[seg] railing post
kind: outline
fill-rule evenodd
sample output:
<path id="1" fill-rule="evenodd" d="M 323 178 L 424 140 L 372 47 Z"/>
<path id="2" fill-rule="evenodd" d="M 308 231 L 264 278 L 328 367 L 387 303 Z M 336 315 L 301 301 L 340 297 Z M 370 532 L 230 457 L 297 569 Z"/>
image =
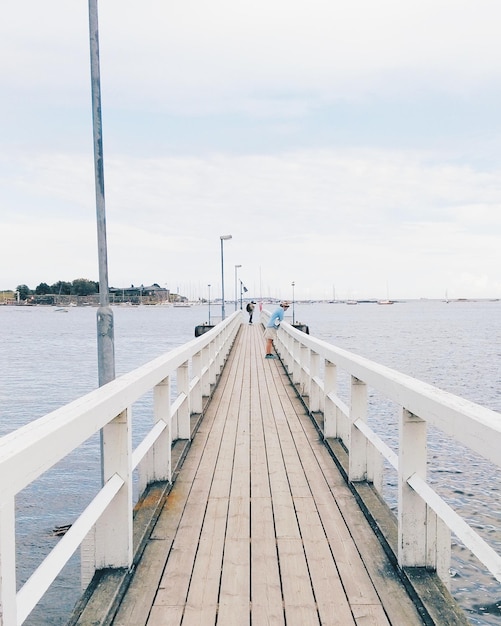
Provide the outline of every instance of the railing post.
<path id="1" fill-rule="evenodd" d="M 297 342 L 299 346 L 299 378 L 300 392 L 302 397 L 308 397 L 307 405 L 309 406 L 310 376 L 309 369 L 310 371 L 310 350 L 300 342 Z"/>
<path id="2" fill-rule="evenodd" d="M 166 424 L 165 428 L 139 465 L 138 470 L 139 477 L 138 484 L 138 491 L 141 495 L 149 484 L 156 481 L 171 481 L 171 444 L 172 440 L 171 427 L 170 400 L 170 377 L 167 377 L 155 386 L 153 391 L 154 405 L 154 419 L 155 423 L 162 422 Z"/>
<path id="3" fill-rule="evenodd" d="M 220 376 L 224 362 L 223 346 L 224 348 L 223 332 L 217 338 L 213 345 L 215 350 L 214 355 L 214 365 L 215 381 Z"/>
<path id="4" fill-rule="evenodd" d="M 301 361 L 300 363 L 301 355 L 301 347 L 298 341 L 294 339 L 292 350 L 293 359 L 292 364 L 292 370 L 291 372 L 292 376 L 292 380 L 295 385 L 300 385 L 301 379 Z M 300 387 L 300 393 L 302 393 L 302 389 Z"/>
<path id="5" fill-rule="evenodd" d="M 191 411 L 197 414 L 201 414 L 203 409 L 202 388 L 202 352 L 197 352 L 192 359 L 192 371 L 193 377 L 199 379 L 195 387 L 192 391 L 191 404 Z"/>
<path id="6" fill-rule="evenodd" d="M 431 508 L 427 506 L 427 568 L 435 569 L 437 574 L 447 588 L 450 590 L 451 577 L 449 573 L 451 561 L 451 531 L 442 519 L 437 516 Z"/>
<path id="7" fill-rule="evenodd" d="M 132 564 L 133 550 L 132 479 L 131 407 L 120 414 L 102 429 L 103 437 L 103 475 L 104 485 L 115 474 L 121 477 L 124 483 L 113 501 L 96 525 L 95 565 L 96 569 L 128 567 Z"/>
<path id="8" fill-rule="evenodd" d="M 186 360 L 177 370 L 177 388 L 178 394 L 183 393 L 186 395 L 186 400 L 179 409 L 177 415 L 177 437 L 181 439 L 190 439 L 191 437 L 190 419 L 191 413 L 190 403 L 189 376 L 188 362 Z"/>
<path id="9" fill-rule="evenodd" d="M 401 567 L 411 566 L 422 567 L 426 566 L 427 506 L 418 494 L 408 485 L 407 481 L 414 473 L 426 479 L 427 444 L 426 437 L 427 426 L 425 421 L 402 408 L 399 440 L 398 515 L 398 562 Z"/>
<path id="10" fill-rule="evenodd" d="M 171 394 L 170 377 L 167 377 L 154 387 L 154 416 L 155 422 L 164 421 L 167 425 L 164 431 L 155 444 L 153 450 L 153 463 L 151 480 L 155 481 L 170 481 L 172 477 L 171 464 L 171 452 L 172 436 L 171 413 L 170 409 L 171 405 Z"/>
<path id="11" fill-rule="evenodd" d="M 324 376 L 324 434 L 324 438 L 334 438 L 338 436 L 337 417 L 337 408 L 333 401 L 327 396 L 334 392 L 337 396 L 337 366 L 333 363 L 329 361 L 325 361 Z"/>
<path id="12" fill-rule="evenodd" d="M 202 355 L 202 361 L 201 365 L 202 369 L 202 384 L 201 388 L 202 398 L 210 396 L 211 392 L 211 373 L 210 350 L 210 346 L 212 343 L 207 346 L 203 348 Z"/>
<path id="13" fill-rule="evenodd" d="M 367 421 L 367 388 L 366 384 L 355 377 L 351 375 L 351 400 L 350 419 L 351 425 L 349 447 L 349 480 L 354 482 L 357 481 L 363 481 L 367 479 L 367 441 L 365 437 L 354 424 L 358 420 Z"/>
<path id="14" fill-rule="evenodd" d="M 216 372 L 215 358 L 216 348 L 216 340 L 212 340 L 207 347 L 208 352 L 209 374 L 209 385 L 212 387 L 215 383 L 217 375 Z"/>
<path id="15" fill-rule="evenodd" d="M 15 519 L 15 501 L 14 497 L 10 497 L 0 505 L 0 624 L 4 625 L 17 624 L 16 581 L 16 542 Z"/>
<path id="16" fill-rule="evenodd" d="M 320 409 L 320 391 L 318 385 L 318 378 L 320 374 L 320 355 L 315 352 L 310 352 L 310 376 L 309 383 L 310 387 L 309 396 L 310 396 L 309 403 L 310 412 L 318 412 Z"/>
<path id="17" fill-rule="evenodd" d="M 285 353 L 282 357 L 286 367 L 287 372 L 291 373 L 293 370 L 294 359 L 293 352 L 295 341 L 293 337 L 288 333 L 283 333 L 285 337 L 284 346 Z"/>

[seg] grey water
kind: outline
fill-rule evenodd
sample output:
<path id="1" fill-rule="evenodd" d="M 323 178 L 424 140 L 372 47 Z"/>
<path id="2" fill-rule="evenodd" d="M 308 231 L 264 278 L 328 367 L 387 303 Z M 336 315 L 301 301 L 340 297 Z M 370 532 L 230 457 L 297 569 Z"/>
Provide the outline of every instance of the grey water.
<path id="1" fill-rule="evenodd" d="M 501 413 L 501 302 L 444 302 L 431 300 L 400 302 L 387 306 L 364 304 L 350 306 L 340 303 L 293 304 L 285 320 L 307 324 L 311 335 L 495 410 Z M 71 307 L 65 312 L 49 307 L 20 307 L 0 307 L 0 436 L 10 432 L 96 388 L 97 382 L 96 308 Z M 85 506 L 99 485 L 99 444 L 93 438 L 19 495 L 16 500 L 17 586 L 23 583 L 58 540 L 52 533 L 53 527 L 71 522 Z M 501 530 L 500 469 L 451 441 L 440 432 L 431 430 L 429 434 L 429 480 L 444 499 L 474 527 L 496 551 L 501 552 Z M 114 307 L 116 375 L 121 375 L 194 338 L 194 327 L 209 320 L 207 306 L 184 308 L 158 306 Z M 474 625 L 501 625 L 501 585 L 453 538 L 450 590 Z M 25 623 L 29 626 L 57 626 L 65 623 L 79 595 L 79 555 L 75 555 Z M 370 399 L 369 420 L 390 445 L 398 439 L 396 410 L 373 395 Z M 387 472 L 384 495 L 391 507 L 395 503 L 396 478 Z M 139 437 L 148 424 L 134 425 L 133 437 Z M 233 304 L 226 304 L 227 315 L 233 310 Z M 212 319 L 219 313 L 213 304 Z M 133 416 L 141 418 L 140 407 Z"/>

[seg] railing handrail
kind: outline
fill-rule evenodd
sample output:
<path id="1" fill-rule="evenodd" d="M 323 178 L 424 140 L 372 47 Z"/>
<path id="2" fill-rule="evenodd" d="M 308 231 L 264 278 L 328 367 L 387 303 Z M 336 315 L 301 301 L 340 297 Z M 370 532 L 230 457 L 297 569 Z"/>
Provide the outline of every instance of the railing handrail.
<path id="1" fill-rule="evenodd" d="M 454 533 L 497 579 L 501 582 L 501 556 L 437 494 L 426 480 L 427 451 L 426 442 L 426 425 L 430 424 L 501 468 L 499 452 L 501 448 L 501 415 L 497 412 L 330 344 L 298 330 L 286 322 L 282 322 L 275 346 L 307 408 L 324 415 L 323 438 L 337 438 L 342 441 L 349 454 L 348 478 L 352 482 L 369 481 L 379 492 L 382 486 L 383 458 L 398 472 L 398 560 L 400 567 L 423 566 L 436 570 L 447 585 L 450 564 L 450 532 Z M 399 449 L 397 455 L 367 423 L 367 390 L 368 386 L 401 407 Z M 339 397 L 337 387 L 337 368 L 351 376 L 351 396 L 348 404 Z M 261 322 L 269 320 L 270 311 L 262 310 Z M 322 358 L 325 364 L 322 376 L 320 364 Z M 369 445 L 378 458 L 366 450 Z"/>
<path id="2" fill-rule="evenodd" d="M 353 376 L 365 382 L 370 386 L 395 402 L 401 404 L 401 391 L 406 394 L 406 408 L 417 416 L 423 411 L 421 400 L 425 397 L 428 403 L 426 421 L 490 461 L 501 467 L 499 452 L 501 444 L 501 415 L 497 412 L 388 367 L 301 332 L 285 322 L 283 328 L 294 338 L 326 360 L 331 361 Z M 454 419 L 464 417 L 475 423 L 475 436 L 470 430 L 466 431 L 457 428 Z M 477 428 L 490 434 L 486 441 L 479 441 Z M 445 410 L 449 413 L 446 420 L 442 414 Z"/>
<path id="3" fill-rule="evenodd" d="M 0 439 L 0 625 L 5 626 L 21 625 L 91 529 L 98 523 L 105 538 L 115 525 L 123 534 L 113 533 L 113 541 L 120 545 L 107 549 L 110 543 L 101 539 L 102 549 L 96 548 L 93 569 L 104 567 L 131 567 L 133 554 L 132 519 L 133 515 L 132 490 L 132 471 L 144 462 L 142 485 L 158 480 L 171 480 L 171 444 L 176 439 L 190 439 L 190 414 L 202 412 L 202 398 L 207 397 L 216 383 L 242 321 L 242 316 L 239 310 L 206 333 L 9 434 Z M 102 488 L 25 584 L 16 592 L 15 535 L 15 495 L 94 435 L 113 427 Z M 154 398 L 155 424 L 133 451 L 131 446 L 130 406 L 151 390 L 159 390 Z M 126 518 L 112 525 L 105 518 L 112 503 Z M 170 377 L 177 373 L 177 397 L 170 398 Z M 160 448 L 153 463 L 148 457 L 147 451 L 161 444 Z"/>

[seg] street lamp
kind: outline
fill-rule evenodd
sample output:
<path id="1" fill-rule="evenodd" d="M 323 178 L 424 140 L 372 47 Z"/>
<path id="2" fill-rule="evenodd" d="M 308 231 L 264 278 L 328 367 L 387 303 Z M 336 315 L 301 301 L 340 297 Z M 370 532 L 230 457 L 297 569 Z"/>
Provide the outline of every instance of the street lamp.
<path id="1" fill-rule="evenodd" d="M 237 304 L 238 300 L 237 291 L 237 270 L 243 266 L 241 265 L 235 265 L 235 312 L 237 309 Z"/>
<path id="2" fill-rule="evenodd" d="M 232 239 L 232 235 L 220 235 L 221 247 L 221 269 L 222 281 L 221 279 L 222 287 L 222 306 L 221 310 L 222 322 L 225 318 L 225 307 L 224 284 L 224 268 L 223 245 L 223 241 Z"/>
<path id="3" fill-rule="evenodd" d="M 208 323 L 210 327 L 211 322 L 210 315 L 210 307 L 211 303 L 210 292 L 211 284 L 208 284 Z"/>
<path id="4" fill-rule="evenodd" d="M 293 327 L 295 323 L 295 304 L 294 291 L 295 283 L 293 280 L 292 285 L 292 304 L 293 322 Z"/>
<path id="5" fill-rule="evenodd" d="M 89 35 L 91 66 L 91 82 L 94 160 L 98 249 L 99 277 L 99 307 L 97 311 L 98 374 L 99 380 L 99 387 L 115 379 L 114 331 L 113 314 L 110 306 L 109 295 L 106 226 L 102 129 L 99 48 L 97 0 L 89 0 Z"/>

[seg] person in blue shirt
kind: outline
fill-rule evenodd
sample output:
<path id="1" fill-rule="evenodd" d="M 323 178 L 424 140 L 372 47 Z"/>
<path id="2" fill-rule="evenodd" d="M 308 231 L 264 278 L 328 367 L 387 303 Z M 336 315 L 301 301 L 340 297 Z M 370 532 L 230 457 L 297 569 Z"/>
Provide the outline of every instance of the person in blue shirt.
<path id="1" fill-rule="evenodd" d="M 284 313 L 288 308 L 290 304 L 286 301 L 282 301 L 277 309 L 272 313 L 265 329 L 264 336 L 266 343 L 266 351 L 265 358 L 270 359 L 276 358 L 276 356 L 272 353 L 273 343 L 277 336 L 277 329 L 284 318 Z"/>

